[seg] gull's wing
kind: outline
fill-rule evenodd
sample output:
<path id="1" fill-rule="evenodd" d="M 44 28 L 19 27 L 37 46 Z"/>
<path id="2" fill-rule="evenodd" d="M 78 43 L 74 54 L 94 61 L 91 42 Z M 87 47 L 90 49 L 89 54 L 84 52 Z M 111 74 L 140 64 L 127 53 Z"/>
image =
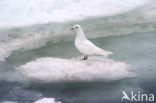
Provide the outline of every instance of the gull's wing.
<path id="1" fill-rule="evenodd" d="M 75 45 L 78 50 L 82 53 L 89 55 L 97 54 L 98 55 L 103 55 L 107 57 L 109 54 L 112 54 L 112 52 L 106 51 L 93 44 L 91 41 L 87 40 L 82 40 L 84 41 L 78 40 L 80 41 L 75 41 Z"/>
<path id="2" fill-rule="evenodd" d="M 95 45 L 90 41 L 88 40 L 84 40 L 86 41 L 82 41 L 80 45 L 83 45 L 85 48 L 90 49 L 94 49 L 96 51 L 101 51 L 102 49 Z"/>
<path id="3" fill-rule="evenodd" d="M 90 41 L 89 40 L 85 40 L 83 41 L 79 41 L 76 45 L 79 49 L 80 51 L 85 52 L 87 53 L 85 54 L 89 53 L 87 54 L 101 54 L 101 52 L 105 51 L 95 45 Z"/>

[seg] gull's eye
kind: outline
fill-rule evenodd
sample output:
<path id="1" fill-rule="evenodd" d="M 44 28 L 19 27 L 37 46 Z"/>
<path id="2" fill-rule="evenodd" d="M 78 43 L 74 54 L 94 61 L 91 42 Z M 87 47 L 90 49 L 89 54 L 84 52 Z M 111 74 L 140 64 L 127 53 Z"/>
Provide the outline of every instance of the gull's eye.
<path id="1" fill-rule="evenodd" d="M 78 26 L 77 26 L 74 28 L 78 28 Z"/>

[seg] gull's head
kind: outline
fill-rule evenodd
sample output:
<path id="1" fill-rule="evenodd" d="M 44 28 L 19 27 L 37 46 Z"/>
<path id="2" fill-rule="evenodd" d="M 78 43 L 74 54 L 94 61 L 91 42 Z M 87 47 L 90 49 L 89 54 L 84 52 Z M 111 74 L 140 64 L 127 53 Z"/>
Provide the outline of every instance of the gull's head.
<path id="1" fill-rule="evenodd" d="M 81 28 L 80 25 L 75 25 L 70 29 L 73 30 L 77 30 Z"/>

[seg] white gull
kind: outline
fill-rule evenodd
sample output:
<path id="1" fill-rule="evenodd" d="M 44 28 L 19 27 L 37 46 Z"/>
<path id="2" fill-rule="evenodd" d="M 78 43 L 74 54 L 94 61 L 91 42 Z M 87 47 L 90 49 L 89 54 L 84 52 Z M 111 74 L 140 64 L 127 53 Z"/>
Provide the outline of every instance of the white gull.
<path id="1" fill-rule="evenodd" d="M 80 25 L 76 25 L 70 30 L 75 30 L 77 35 L 76 36 L 75 42 L 75 46 L 79 51 L 81 53 L 86 55 L 84 56 L 83 60 L 86 60 L 88 57 L 88 55 L 102 55 L 106 57 L 107 57 L 111 54 L 114 54 L 112 52 L 104 50 L 100 48 L 95 45 L 85 37 L 85 35 Z"/>

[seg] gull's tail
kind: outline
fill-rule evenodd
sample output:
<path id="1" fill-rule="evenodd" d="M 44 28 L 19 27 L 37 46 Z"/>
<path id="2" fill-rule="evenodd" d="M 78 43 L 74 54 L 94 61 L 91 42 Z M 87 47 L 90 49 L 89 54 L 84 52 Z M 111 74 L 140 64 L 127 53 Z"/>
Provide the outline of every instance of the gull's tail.
<path id="1" fill-rule="evenodd" d="M 107 51 L 102 50 L 100 53 L 102 55 L 108 57 L 109 55 L 113 54 L 113 52 Z"/>

